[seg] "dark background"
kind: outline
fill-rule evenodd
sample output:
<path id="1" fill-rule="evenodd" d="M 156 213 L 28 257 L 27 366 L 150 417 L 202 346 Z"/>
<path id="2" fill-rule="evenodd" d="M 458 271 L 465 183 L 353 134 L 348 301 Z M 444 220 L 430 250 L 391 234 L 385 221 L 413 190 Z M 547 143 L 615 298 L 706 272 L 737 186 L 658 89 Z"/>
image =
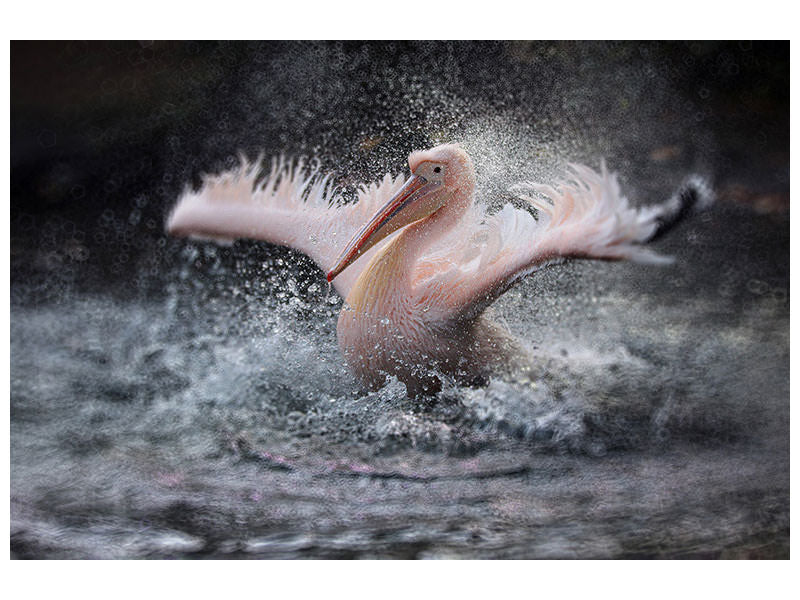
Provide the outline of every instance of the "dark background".
<path id="1" fill-rule="evenodd" d="M 250 155 L 317 154 L 346 186 L 403 169 L 407 152 L 434 142 L 461 140 L 468 129 L 493 132 L 493 151 L 535 165 L 543 147 L 557 147 L 566 160 L 605 158 L 631 179 L 639 196 L 660 199 L 688 172 L 698 171 L 713 178 L 723 206 L 736 205 L 777 216 L 788 212 L 789 95 L 788 42 L 738 42 L 602 43 L 464 42 L 442 43 L 375 42 L 371 43 L 13 42 L 11 54 L 11 280 L 27 282 L 25 302 L 62 297 L 66 287 L 107 291 L 111 282 L 137 283 L 126 292 L 157 293 L 176 246 L 161 236 L 165 214 L 186 182 L 198 183 L 199 174 L 234 164 L 238 150 Z M 788 219 L 776 231 L 783 245 L 788 242 Z"/>

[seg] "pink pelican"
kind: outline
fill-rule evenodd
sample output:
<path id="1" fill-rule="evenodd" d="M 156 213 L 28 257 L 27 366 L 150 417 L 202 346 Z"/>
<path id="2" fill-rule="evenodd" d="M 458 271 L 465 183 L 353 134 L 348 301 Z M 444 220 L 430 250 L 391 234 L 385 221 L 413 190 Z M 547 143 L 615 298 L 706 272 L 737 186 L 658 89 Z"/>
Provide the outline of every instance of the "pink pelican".
<path id="1" fill-rule="evenodd" d="M 405 383 L 411 395 L 437 390 L 443 373 L 469 382 L 493 372 L 523 369 L 532 362 L 519 342 L 485 313 L 490 304 L 519 280 L 554 262 L 571 258 L 615 260 L 626 259 L 649 263 L 669 262 L 642 245 L 664 232 L 696 205 L 709 203 L 710 195 L 699 180 L 690 180 L 669 202 L 644 208 L 632 208 L 621 192 L 617 177 L 602 165 L 599 173 L 583 165 L 572 165 L 568 178 L 552 186 L 524 182 L 511 190 L 534 210 L 515 209 L 510 203 L 493 215 L 475 199 L 476 181 L 472 160 L 458 144 L 448 144 L 409 154 L 408 162 L 411 174 L 407 180 L 387 174 L 380 182 L 360 187 L 357 202 L 344 202 L 338 189 L 314 167 L 280 158 L 272 161 L 271 170 L 263 175 L 260 159 L 216 176 L 206 176 L 200 190 L 185 189 L 168 220 L 167 231 L 174 235 L 227 240 L 249 238 L 292 247 L 312 258 L 345 301 L 337 323 L 338 344 L 348 366 L 362 385 L 375 390 L 392 374 Z"/>

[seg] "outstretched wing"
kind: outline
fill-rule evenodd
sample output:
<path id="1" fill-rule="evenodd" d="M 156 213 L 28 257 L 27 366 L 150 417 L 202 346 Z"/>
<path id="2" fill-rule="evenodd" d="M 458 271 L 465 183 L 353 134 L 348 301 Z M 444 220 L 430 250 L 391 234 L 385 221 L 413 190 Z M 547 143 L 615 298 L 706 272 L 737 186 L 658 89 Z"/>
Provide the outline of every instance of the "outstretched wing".
<path id="1" fill-rule="evenodd" d="M 507 205 L 499 212 L 490 216 L 477 208 L 467 216 L 458 230 L 429 250 L 416 267 L 414 298 L 430 316 L 445 320 L 467 319 L 476 316 L 519 279 L 550 263 L 564 258 L 625 259 L 648 263 L 669 263 L 671 259 L 652 252 L 642 245 L 676 223 L 694 204 L 709 204 L 712 195 L 699 179 L 688 180 L 681 192 L 664 204 L 635 209 L 622 194 L 615 173 L 609 173 L 603 163 L 600 174 L 583 165 L 571 165 L 571 178 L 554 186 L 526 183 L 515 188 L 516 194 L 536 208 L 537 218 L 527 211 Z"/>
<path id="2" fill-rule="evenodd" d="M 205 176 L 200 190 L 185 189 L 167 220 L 167 229 L 171 234 L 210 239 L 223 242 L 239 238 L 249 238 L 291 247 L 306 254 L 325 272 L 331 268 L 341 250 L 369 217 L 392 196 L 403 183 L 400 176 L 394 178 L 388 174 L 378 183 L 364 186 L 357 191 L 358 201 L 346 204 L 327 175 L 321 175 L 316 164 L 307 164 L 303 161 L 289 161 L 281 157 L 272 160 L 270 171 L 262 176 L 262 159 L 250 163 L 243 157 L 239 167 L 216 176 Z M 333 282 L 337 290 L 345 298 L 369 259 L 384 244 L 379 244 L 363 255 Z"/>

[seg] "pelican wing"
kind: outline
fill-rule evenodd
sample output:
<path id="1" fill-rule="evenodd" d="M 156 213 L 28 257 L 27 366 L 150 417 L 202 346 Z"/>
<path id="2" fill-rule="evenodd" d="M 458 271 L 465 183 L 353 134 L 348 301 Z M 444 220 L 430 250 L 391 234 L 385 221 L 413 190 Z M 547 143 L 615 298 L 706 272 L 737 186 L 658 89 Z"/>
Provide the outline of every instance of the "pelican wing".
<path id="1" fill-rule="evenodd" d="M 435 319 L 456 320 L 474 318 L 519 279 L 550 263 L 564 258 L 627 259 L 649 263 L 667 263 L 672 261 L 641 246 L 661 230 L 676 208 L 675 203 L 635 209 L 622 194 L 615 174 L 607 172 L 604 163 L 600 173 L 581 165 L 571 165 L 571 177 L 553 187 L 530 183 L 517 186 L 515 192 L 535 209 L 537 216 L 509 204 L 492 216 L 475 207 L 462 224 L 428 251 L 416 266 L 414 296 L 421 309 Z"/>
<path id="2" fill-rule="evenodd" d="M 327 175 L 321 175 L 316 164 L 307 165 L 302 161 L 289 161 L 281 157 L 272 160 L 270 171 L 264 174 L 261 159 L 252 163 L 243 158 L 239 167 L 215 176 L 205 176 L 200 190 L 185 189 L 167 221 L 167 230 L 175 234 L 226 242 L 239 238 L 255 239 L 291 247 L 306 254 L 324 271 L 330 269 L 341 250 L 368 218 L 402 186 L 402 178 L 387 174 L 379 183 L 363 186 L 357 191 L 358 201 L 346 204 Z M 379 244 L 362 256 L 333 282 L 337 290 L 345 298 L 369 259 L 383 244 Z"/>

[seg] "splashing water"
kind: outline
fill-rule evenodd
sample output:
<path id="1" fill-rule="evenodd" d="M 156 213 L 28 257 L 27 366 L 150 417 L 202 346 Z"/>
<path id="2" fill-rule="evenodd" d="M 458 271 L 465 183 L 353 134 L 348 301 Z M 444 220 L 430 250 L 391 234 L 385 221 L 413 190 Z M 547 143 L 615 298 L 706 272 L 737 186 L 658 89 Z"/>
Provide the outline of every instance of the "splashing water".
<path id="1" fill-rule="evenodd" d="M 337 348 L 335 326 L 342 303 L 308 260 L 288 250 L 241 241 L 229 247 L 166 240 L 160 233 L 163 216 L 185 180 L 234 158 L 239 143 L 252 156 L 261 148 L 319 155 L 350 186 L 400 168 L 408 150 L 458 138 L 476 158 L 481 199 L 499 208 L 509 183 L 522 180 L 549 181 L 565 159 L 593 161 L 603 154 L 629 177 L 630 198 L 662 200 L 688 172 L 709 167 L 723 184 L 728 169 L 713 162 L 717 147 L 738 143 L 718 133 L 707 105 L 686 107 L 679 87 L 692 82 L 643 77 L 644 67 L 657 63 L 620 46 L 552 48 L 548 45 L 415 45 L 416 59 L 451 73 L 438 83 L 408 66 L 408 50 L 288 44 L 266 52 L 230 54 L 235 65 L 221 75 L 219 91 L 194 113 L 170 117 L 161 164 L 134 176 L 128 155 L 105 157 L 102 182 L 93 187 L 66 166 L 24 187 L 31 195 L 64 193 L 76 199 L 80 185 L 103 209 L 64 218 L 55 199 L 35 213 L 20 202 L 12 207 L 11 434 L 12 551 L 16 557 L 113 558 L 198 556 L 279 558 L 412 557 L 780 557 L 788 555 L 788 217 L 726 202 L 662 242 L 660 250 L 677 258 L 668 268 L 623 264 L 566 264 L 544 271 L 504 295 L 491 310 L 538 357 L 530 379 L 494 378 L 469 388 L 448 381 L 433 398 L 413 400 L 395 379 L 376 392 L 364 393 L 348 373 Z M 652 156 L 646 145 L 651 138 L 680 147 Z M 353 81 L 371 93 L 374 106 L 365 106 Z M 204 62 L 227 50 L 202 49 Z M 766 166 L 749 185 L 771 178 Z M 150 181 L 160 167 L 170 180 Z M 704 123 L 683 117 L 706 113 Z"/>

